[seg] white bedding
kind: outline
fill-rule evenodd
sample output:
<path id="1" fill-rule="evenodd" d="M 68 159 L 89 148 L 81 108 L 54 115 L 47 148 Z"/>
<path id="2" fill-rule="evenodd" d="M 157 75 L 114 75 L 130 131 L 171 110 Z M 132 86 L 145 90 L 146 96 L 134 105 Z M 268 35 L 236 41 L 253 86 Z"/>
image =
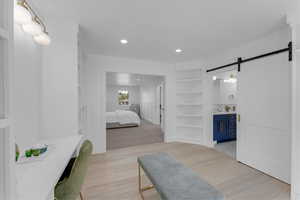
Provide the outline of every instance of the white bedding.
<path id="1" fill-rule="evenodd" d="M 138 115 L 134 112 L 126 110 L 118 110 L 114 112 L 106 112 L 106 123 L 120 123 L 121 125 L 128 124 L 135 124 L 140 125 L 140 119 Z"/>

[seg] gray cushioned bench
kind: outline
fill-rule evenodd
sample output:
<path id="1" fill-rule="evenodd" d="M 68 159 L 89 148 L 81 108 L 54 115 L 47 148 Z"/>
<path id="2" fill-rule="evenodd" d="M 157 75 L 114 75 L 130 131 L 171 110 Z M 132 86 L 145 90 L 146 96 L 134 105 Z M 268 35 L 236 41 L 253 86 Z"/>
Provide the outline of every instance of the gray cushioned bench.
<path id="1" fill-rule="evenodd" d="M 223 195 L 212 186 L 203 180 L 195 173 L 190 169 L 178 162 L 172 157 L 166 153 L 156 153 L 158 154 L 146 155 L 138 158 L 139 170 L 139 190 L 142 197 L 144 200 L 143 192 L 154 187 L 160 195 L 162 200 L 222 200 L 224 199 Z M 141 175 L 140 168 L 142 168 L 145 173 L 151 182 L 154 185 L 142 188 L 141 183 Z"/>

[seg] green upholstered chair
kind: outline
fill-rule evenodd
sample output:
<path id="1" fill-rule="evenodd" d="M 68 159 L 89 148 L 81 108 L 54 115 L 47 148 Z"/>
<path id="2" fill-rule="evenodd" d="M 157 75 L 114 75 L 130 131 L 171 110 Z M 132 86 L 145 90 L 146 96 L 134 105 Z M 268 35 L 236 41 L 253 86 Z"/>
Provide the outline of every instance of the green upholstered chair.
<path id="1" fill-rule="evenodd" d="M 74 159 L 74 161 L 68 174 L 64 173 L 64 176 L 62 180 L 56 185 L 55 192 L 55 199 L 58 200 L 77 200 L 79 196 L 83 200 L 83 197 L 81 191 L 82 185 L 83 185 L 86 174 L 88 167 L 88 160 L 92 152 L 93 147 L 91 142 L 87 140 L 82 144 L 78 157 Z"/>

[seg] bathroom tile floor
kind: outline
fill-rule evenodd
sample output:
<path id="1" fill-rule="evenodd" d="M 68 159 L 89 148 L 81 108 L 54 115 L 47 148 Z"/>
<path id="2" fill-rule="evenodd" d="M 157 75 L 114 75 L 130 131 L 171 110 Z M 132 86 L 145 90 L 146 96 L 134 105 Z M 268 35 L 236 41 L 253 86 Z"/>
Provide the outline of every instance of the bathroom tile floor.
<path id="1" fill-rule="evenodd" d="M 236 159 L 236 141 L 232 141 L 228 142 L 220 143 L 215 145 L 215 149 L 220 152 L 222 152 L 231 157 L 234 159 Z"/>

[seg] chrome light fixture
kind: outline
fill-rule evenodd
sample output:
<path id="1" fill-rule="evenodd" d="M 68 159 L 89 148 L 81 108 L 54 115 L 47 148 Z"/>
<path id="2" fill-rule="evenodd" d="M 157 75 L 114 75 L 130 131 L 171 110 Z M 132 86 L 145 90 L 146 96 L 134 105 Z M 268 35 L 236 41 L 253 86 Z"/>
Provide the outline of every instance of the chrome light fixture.
<path id="1" fill-rule="evenodd" d="M 41 19 L 32 8 L 28 3 L 26 0 L 16 0 L 15 10 L 14 13 L 14 17 L 15 23 L 21 25 L 23 29 L 23 31 L 33 36 L 34 41 L 41 45 L 49 45 L 51 42 L 51 40 L 45 25 Z"/>

